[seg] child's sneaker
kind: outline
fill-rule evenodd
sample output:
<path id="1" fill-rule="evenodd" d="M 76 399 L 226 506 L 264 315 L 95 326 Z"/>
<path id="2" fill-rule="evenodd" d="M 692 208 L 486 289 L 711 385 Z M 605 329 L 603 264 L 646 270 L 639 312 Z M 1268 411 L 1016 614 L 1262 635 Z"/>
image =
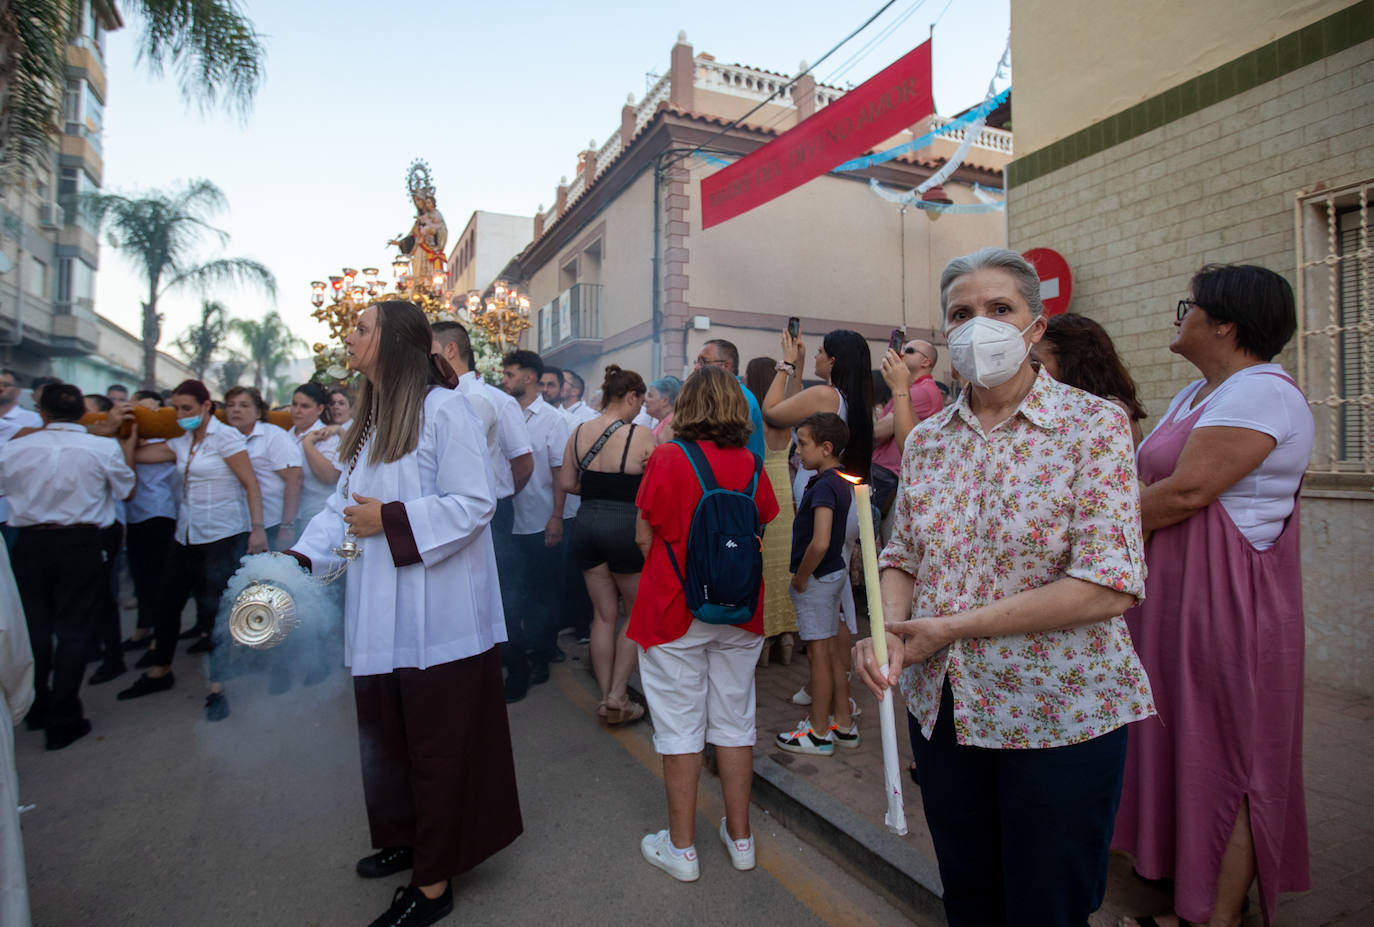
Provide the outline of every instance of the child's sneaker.
<path id="1" fill-rule="evenodd" d="M 684 882 L 696 881 L 699 877 L 699 863 L 694 845 L 681 851 L 672 846 L 667 829 L 646 836 L 641 840 L 641 851 L 646 861 L 666 872 L 674 878 Z"/>
<path id="2" fill-rule="evenodd" d="M 851 725 L 845 730 L 841 730 L 834 722 L 832 717 L 828 732 L 830 741 L 836 746 L 848 749 L 854 749 L 860 746 L 861 738 L 856 721 L 851 721 Z"/>
<path id="3" fill-rule="evenodd" d="M 809 719 L 802 720 L 795 730 L 777 735 L 776 743 L 779 748 L 789 752 L 814 755 L 828 756 L 833 755 L 834 745 L 828 737 L 821 737 L 816 734 Z"/>
<path id="4" fill-rule="evenodd" d="M 726 819 L 722 817 L 719 832 L 722 843 L 727 847 L 734 868 L 741 871 L 754 869 L 756 864 L 754 847 L 752 836 L 743 840 L 735 840 L 729 835 L 726 825 Z"/>

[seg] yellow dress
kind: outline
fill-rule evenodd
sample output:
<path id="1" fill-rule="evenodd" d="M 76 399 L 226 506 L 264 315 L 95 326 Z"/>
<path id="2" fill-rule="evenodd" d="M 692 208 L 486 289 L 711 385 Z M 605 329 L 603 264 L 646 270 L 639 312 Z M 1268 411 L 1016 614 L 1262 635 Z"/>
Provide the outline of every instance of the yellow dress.
<path id="1" fill-rule="evenodd" d="M 792 532 L 795 510 L 789 473 L 787 449 L 777 450 L 768 449 L 765 454 L 764 467 L 777 499 L 780 514 L 766 527 L 763 545 L 763 572 L 765 591 L 764 616 L 764 634 L 766 638 L 797 630 L 796 617 L 788 592 L 791 576 L 789 568 Z"/>

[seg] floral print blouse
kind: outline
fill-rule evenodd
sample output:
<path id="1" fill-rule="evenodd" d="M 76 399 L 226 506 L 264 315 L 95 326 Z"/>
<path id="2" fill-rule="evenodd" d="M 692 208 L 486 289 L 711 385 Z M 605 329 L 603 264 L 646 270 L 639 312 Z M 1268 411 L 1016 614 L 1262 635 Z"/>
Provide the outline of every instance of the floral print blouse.
<path id="1" fill-rule="evenodd" d="M 986 434 L 970 408 L 968 390 L 952 405 L 916 426 L 905 447 L 892 537 L 880 557 L 880 567 L 898 569 L 915 577 L 912 619 L 951 615 L 1070 576 L 1143 598 L 1145 572 L 1133 443 L 1125 414 L 1110 402 L 1059 383 L 1042 370 L 1015 414 Z M 953 690 L 956 741 L 986 748 L 1047 748 L 1085 741 L 1155 713 L 1151 691 L 1122 616 L 1074 629 L 960 641 L 902 672 L 900 688 L 925 737 L 932 737 L 946 675 Z"/>

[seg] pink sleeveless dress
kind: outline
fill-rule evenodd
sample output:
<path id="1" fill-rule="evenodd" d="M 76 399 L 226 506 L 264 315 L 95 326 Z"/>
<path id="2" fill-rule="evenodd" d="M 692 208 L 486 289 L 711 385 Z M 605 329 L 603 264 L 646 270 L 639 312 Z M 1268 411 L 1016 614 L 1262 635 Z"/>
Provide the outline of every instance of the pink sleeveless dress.
<path id="1" fill-rule="evenodd" d="M 1242 800 L 1248 797 L 1264 921 L 1273 921 L 1279 893 L 1309 889 L 1308 842 L 1301 767 L 1304 630 L 1299 544 L 1299 513 L 1296 497 L 1293 510 L 1272 547 L 1258 551 L 1237 528 L 1219 500 L 1179 524 L 1155 531 L 1147 545 L 1146 601 L 1125 614 L 1136 650 L 1148 673 L 1159 716 L 1131 726 L 1122 798 L 1112 846 L 1135 856 L 1137 872 L 1146 877 L 1175 879 L 1175 913 L 1192 922 L 1205 922 L 1211 914 L 1221 861 Z M 1139 473 L 1148 485 L 1171 474 L 1204 404 L 1189 412 L 1184 401 L 1140 449 Z"/>

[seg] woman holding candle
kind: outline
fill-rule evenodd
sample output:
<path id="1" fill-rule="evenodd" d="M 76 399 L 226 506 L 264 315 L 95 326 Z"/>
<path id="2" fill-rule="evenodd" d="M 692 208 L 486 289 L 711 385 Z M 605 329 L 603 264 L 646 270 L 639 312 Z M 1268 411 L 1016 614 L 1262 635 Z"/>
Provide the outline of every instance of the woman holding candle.
<path id="1" fill-rule="evenodd" d="M 1037 272 L 1018 253 L 985 249 L 950 262 L 941 276 L 941 304 L 952 363 L 970 384 L 953 405 L 915 426 L 903 457 L 893 534 L 881 557 L 881 600 L 887 623 L 888 674 L 881 673 L 871 639 L 855 646 L 855 670 L 880 698 L 900 681 L 929 824 L 941 871 L 950 925 L 1085 924 L 1105 894 L 1109 842 L 1121 788 L 1128 723 L 1154 714 L 1149 685 L 1120 614 L 1143 596 L 1144 572 L 1133 448 L 1127 417 L 1110 402 L 1060 384 L 1030 364 L 1028 350 L 1044 333 Z"/>

